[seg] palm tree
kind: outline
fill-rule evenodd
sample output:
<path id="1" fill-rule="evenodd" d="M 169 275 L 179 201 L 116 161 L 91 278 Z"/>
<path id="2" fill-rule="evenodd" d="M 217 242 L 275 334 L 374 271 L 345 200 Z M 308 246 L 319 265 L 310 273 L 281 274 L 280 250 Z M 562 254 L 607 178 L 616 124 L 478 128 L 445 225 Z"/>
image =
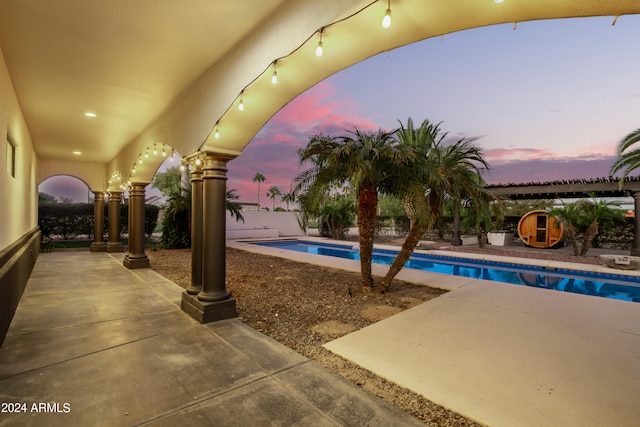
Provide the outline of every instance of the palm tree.
<path id="1" fill-rule="evenodd" d="M 275 197 L 282 194 L 280 190 L 277 186 L 273 185 L 269 188 L 269 189 L 266 194 L 266 196 L 272 200 L 272 211 L 276 210 L 275 209 Z"/>
<path id="2" fill-rule="evenodd" d="M 554 209 L 549 213 L 559 218 L 567 228 L 568 237 L 573 247 L 575 256 L 586 256 L 588 250 L 592 247 L 593 241 L 601 227 L 606 227 L 614 224 L 616 220 L 623 218 L 623 212 L 616 203 L 602 200 L 597 200 L 593 194 L 591 200 L 582 200 L 564 207 Z M 576 235 L 578 231 L 585 231 L 579 252 Z"/>
<path id="3" fill-rule="evenodd" d="M 261 173 L 257 172 L 251 181 L 259 183 L 258 184 L 258 199 L 257 204 L 258 212 L 260 209 L 260 184 L 266 180 L 265 176 Z"/>
<path id="4" fill-rule="evenodd" d="M 619 144 L 617 150 L 618 157 L 611 168 L 611 175 L 614 175 L 615 173 L 624 169 L 620 182 L 621 186 L 625 179 L 632 171 L 640 168 L 640 146 L 632 149 L 630 148 L 636 144 L 640 145 L 640 129 L 637 129 L 625 137 Z"/>
<path id="5" fill-rule="evenodd" d="M 397 194 L 405 194 L 405 209 L 410 220 L 410 230 L 401 249 L 386 275 L 380 283 L 378 289 L 384 291 L 390 286 L 391 282 L 407 261 L 424 234 L 442 213 L 444 197 L 450 197 L 460 206 L 465 199 L 475 200 L 478 205 L 481 198 L 486 197 L 486 193 L 483 188 L 484 183 L 480 175 L 480 167 L 489 168 L 480 148 L 473 139 L 463 138 L 448 146 L 443 142 L 447 134 L 440 131 L 439 124 L 433 124 L 425 119 L 419 128 L 415 128 L 410 118 L 406 126 L 402 125 L 397 132 L 401 144 L 411 148 L 416 152 L 415 160 L 402 169 L 394 184 L 397 188 L 390 190 Z"/>
<path id="6" fill-rule="evenodd" d="M 242 206 L 238 203 L 234 201 L 239 199 L 239 197 L 236 193 L 236 189 L 226 190 L 226 210 L 230 212 L 231 217 L 236 219 L 236 221 L 242 220 L 244 223 L 244 218 L 241 213 L 242 211 Z"/>
<path id="7" fill-rule="evenodd" d="M 355 211 L 355 207 L 352 199 L 350 198 L 343 197 L 325 205 L 320 212 L 329 234 L 332 239 L 344 239 L 349 228 L 353 223 Z"/>
<path id="8" fill-rule="evenodd" d="M 286 208 L 288 212 L 289 210 L 289 204 L 295 202 L 295 196 L 293 192 L 291 191 L 287 193 L 286 193 L 282 196 L 281 201 L 286 203 Z"/>
<path id="9" fill-rule="evenodd" d="M 308 162 L 312 163 L 312 167 L 298 175 L 294 180 L 296 184 L 294 192 L 298 194 L 306 194 L 303 208 L 318 207 L 323 196 L 332 184 L 351 184 L 357 196 L 357 223 L 359 230 L 359 237 L 362 286 L 365 290 L 371 289 L 374 283 L 371 268 L 374 235 L 375 231 L 378 195 L 378 191 L 382 189 L 392 177 L 393 172 L 408 164 L 414 157 L 413 151 L 406 145 L 398 144 L 391 131 L 363 132 L 356 128 L 347 135 L 334 137 L 322 135 L 313 136 L 305 148 L 299 150 L 301 164 Z"/>
<path id="10" fill-rule="evenodd" d="M 578 230 L 584 222 L 584 211 L 582 211 L 577 203 L 571 203 L 573 204 L 565 205 L 560 208 L 554 208 L 549 212 L 549 216 L 554 216 L 560 220 L 554 224 L 559 228 L 559 224 L 563 224 L 566 230 L 567 237 L 572 246 L 574 252 L 574 256 L 578 256 L 579 252 L 577 238 L 577 232 Z"/>
<path id="11" fill-rule="evenodd" d="M 617 203 L 612 202 L 608 202 L 604 200 L 596 200 L 593 195 L 591 202 L 585 203 L 584 209 L 585 211 L 585 215 L 589 222 L 584 235 L 580 252 L 580 256 L 586 256 L 587 252 L 592 246 L 593 240 L 598 233 L 600 228 L 609 226 L 614 224 L 617 219 L 623 218 L 623 214 Z"/>

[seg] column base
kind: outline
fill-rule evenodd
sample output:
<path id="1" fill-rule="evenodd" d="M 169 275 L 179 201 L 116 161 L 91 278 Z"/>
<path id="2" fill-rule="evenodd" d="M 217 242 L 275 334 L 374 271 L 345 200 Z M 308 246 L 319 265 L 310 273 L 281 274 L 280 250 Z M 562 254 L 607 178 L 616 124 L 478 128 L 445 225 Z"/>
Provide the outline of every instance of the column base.
<path id="1" fill-rule="evenodd" d="M 146 256 L 139 258 L 132 258 L 127 254 L 126 254 L 123 261 L 123 265 L 127 268 L 131 269 L 148 268 L 150 266 L 148 257 Z"/>
<path id="2" fill-rule="evenodd" d="M 108 243 L 106 248 L 108 253 L 123 252 L 123 247 L 122 243 L 112 244 L 113 243 Z"/>
<path id="3" fill-rule="evenodd" d="M 90 251 L 93 252 L 105 252 L 107 251 L 107 247 L 105 243 L 103 242 L 99 243 L 95 243 L 95 242 L 91 244 Z"/>
<path id="4" fill-rule="evenodd" d="M 224 301 L 206 302 L 199 301 L 195 295 L 189 295 L 186 291 L 182 293 L 181 309 L 200 323 L 205 323 L 237 317 L 236 308 L 236 299 L 232 296 L 225 300 Z"/>

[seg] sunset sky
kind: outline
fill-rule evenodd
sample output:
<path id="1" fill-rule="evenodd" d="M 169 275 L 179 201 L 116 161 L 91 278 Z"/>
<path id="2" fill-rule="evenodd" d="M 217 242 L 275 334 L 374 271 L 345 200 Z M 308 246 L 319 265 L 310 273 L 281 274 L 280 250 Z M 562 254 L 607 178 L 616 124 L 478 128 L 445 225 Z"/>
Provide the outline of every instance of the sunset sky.
<path id="1" fill-rule="evenodd" d="M 613 17 L 571 19 L 519 23 L 515 31 L 512 24 L 469 30 L 423 41 L 376 56 L 335 74 L 299 96 L 272 118 L 247 147 L 242 155 L 228 164 L 228 188 L 236 189 L 242 202 L 257 202 L 257 185 L 251 178 L 259 171 L 267 178 L 261 186 L 261 204 L 271 206 L 265 195 L 269 186 L 276 185 L 284 192 L 288 192 L 292 179 L 301 171 L 295 150 L 307 144 L 310 136 L 318 133 L 341 135 L 354 128 L 392 130 L 410 117 L 418 124 L 425 119 L 441 123 L 441 129 L 452 137 L 477 137 L 493 170 L 484 174 L 488 183 L 508 183 L 608 176 L 617 144 L 630 132 L 640 127 L 640 16 L 621 16 L 612 27 Z M 39 190 L 56 195 L 48 186 L 55 183 L 51 178 Z M 76 196 L 86 201 L 86 187 Z"/>

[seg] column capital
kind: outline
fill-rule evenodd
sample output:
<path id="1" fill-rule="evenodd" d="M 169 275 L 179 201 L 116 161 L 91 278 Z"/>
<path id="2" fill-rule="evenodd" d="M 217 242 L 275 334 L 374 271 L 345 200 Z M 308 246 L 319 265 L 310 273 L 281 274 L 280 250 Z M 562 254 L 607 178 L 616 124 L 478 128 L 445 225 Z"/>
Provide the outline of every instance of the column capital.
<path id="1" fill-rule="evenodd" d="M 200 152 L 205 155 L 204 156 L 205 160 L 208 159 L 222 161 L 227 162 L 236 158 L 238 156 L 234 154 L 216 152 L 212 151 L 202 151 L 204 152 Z"/>

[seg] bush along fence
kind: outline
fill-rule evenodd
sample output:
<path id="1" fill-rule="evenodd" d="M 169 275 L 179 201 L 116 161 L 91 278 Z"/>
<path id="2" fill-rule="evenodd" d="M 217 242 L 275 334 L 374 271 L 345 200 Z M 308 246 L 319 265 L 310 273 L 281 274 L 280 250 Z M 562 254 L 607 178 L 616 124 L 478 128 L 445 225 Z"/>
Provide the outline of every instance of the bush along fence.
<path id="1" fill-rule="evenodd" d="M 38 223 L 43 237 L 55 238 L 61 240 L 73 240 L 81 236 L 87 236 L 91 240 L 94 230 L 94 203 L 40 203 L 38 209 Z M 157 226 L 160 207 L 152 205 L 145 205 L 145 233 L 149 238 Z M 120 233 L 128 233 L 128 204 L 120 204 Z M 104 215 L 105 220 L 103 230 L 108 230 L 108 206 L 105 206 Z"/>

